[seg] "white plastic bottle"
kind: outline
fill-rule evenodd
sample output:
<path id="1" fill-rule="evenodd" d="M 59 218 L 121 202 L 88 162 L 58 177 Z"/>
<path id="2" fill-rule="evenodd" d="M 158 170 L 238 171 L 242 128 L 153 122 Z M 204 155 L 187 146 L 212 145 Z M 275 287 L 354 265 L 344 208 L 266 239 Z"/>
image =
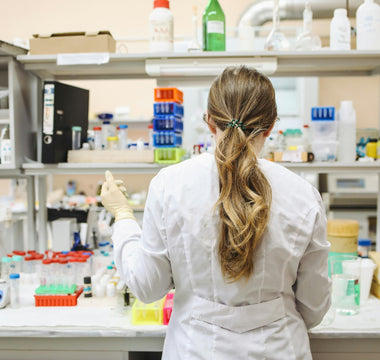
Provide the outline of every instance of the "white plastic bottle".
<path id="1" fill-rule="evenodd" d="M 173 44 L 174 40 L 173 29 L 173 16 L 169 8 L 169 0 L 154 0 L 154 9 L 149 17 L 150 31 L 150 52 L 168 52 L 173 51 Z"/>
<path id="2" fill-rule="evenodd" d="M 356 158 L 356 112 L 353 106 L 352 101 L 341 101 L 340 107 L 338 115 L 338 160 L 340 162 L 354 162 Z"/>
<path id="3" fill-rule="evenodd" d="M 351 50 L 351 27 L 350 22 L 347 16 L 347 9 L 339 8 L 334 10 L 334 16 L 330 24 L 330 50 Z"/>
<path id="4" fill-rule="evenodd" d="M 365 0 L 363 4 L 359 6 L 356 15 L 357 33 L 356 44 L 357 50 L 380 50 L 380 6 L 373 1 L 375 0 Z"/>

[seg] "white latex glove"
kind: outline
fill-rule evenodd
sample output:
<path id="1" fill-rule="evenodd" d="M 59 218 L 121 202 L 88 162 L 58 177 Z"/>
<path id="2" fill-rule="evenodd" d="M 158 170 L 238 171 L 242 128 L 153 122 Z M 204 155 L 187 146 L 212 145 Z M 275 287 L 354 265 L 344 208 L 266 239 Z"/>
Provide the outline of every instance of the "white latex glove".
<path id="1" fill-rule="evenodd" d="M 116 221 L 123 219 L 135 219 L 133 212 L 128 202 L 127 196 L 126 189 L 121 180 L 114 180 L 113 176 L 110 171 L 107 170 L 105 173 L 106 180 L 102 186 L 101 193 L 101 201 L 104 206 L 110 213 L 114 215 Z"/>

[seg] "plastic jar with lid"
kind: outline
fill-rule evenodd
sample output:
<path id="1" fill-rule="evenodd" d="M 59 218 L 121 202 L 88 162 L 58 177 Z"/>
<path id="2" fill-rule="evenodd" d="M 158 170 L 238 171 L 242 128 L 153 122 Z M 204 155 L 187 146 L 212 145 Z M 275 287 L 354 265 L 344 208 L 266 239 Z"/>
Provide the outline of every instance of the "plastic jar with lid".
<path id="1" fill-rule="evenodd" d="M 102 127 L 98 126 L 93 128 L 94 134 L 94 150 L 101 150 L 103 149 L 102 134 Z"/>
<path id="2" fill-rule="evenodd" d="M 102 145 L 104 149 L 107 149 L 108 144 L 107 143 L 107 138 L 109 137 L 116 136 L 116 130 L 109 120 L 105 120 L 102 124 Z"/>
<path id="3" fill-rule="evenodd" d="M 354 220 L 346 219 L 334 219 L 332 220 L 328 220 L 327 225 L 327 239 L 331 245 L 330 251 L 330 255 L 351 255 L 358 256 L 358 244 L 359 226 L 359 222 Z"/>
<path id="4" fill-rule="evenodd" d="M 366 146 L 366 156 L 369 157 L 376 159 L 377 159 L 377 144 L 378 140 L 374 138 L 370 138 Z"/>
<path id="5" fill-rule="evenodd" d="M 119 148 L 123 150 L 128 149 L 128 125 L 123 124 L 118 127 L 118 128 Z"/>
<path id="6" fill-rule="evenodd" d="M 358 242 L 358 256 L 364 258 L 368 258 L 369 251 L 371 250 L 371 240 L 369 239 L 359 239 Z"/>
<path id="7" fill-rule="evenodd" d="M 118 150 L 119 148 L 119 140 L 118 136 L 108 136 L 107 139 L 108 149 L 111 150 Z"/>

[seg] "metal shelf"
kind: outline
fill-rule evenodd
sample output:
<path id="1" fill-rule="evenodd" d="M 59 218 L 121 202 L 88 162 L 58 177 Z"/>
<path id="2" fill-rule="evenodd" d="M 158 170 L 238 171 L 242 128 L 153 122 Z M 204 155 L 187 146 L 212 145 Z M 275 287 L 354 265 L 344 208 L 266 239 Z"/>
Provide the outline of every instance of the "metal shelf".
<path id="1" fill-rule="evenodd" d="M 326 174 L 331 173 L 349 173 L 356 172 L 365 173 L 380 174 L 380 162 L 356 162 L 350 163 L 328 162 L 314 162 L 312 163 L 278 163 L 284 166 L 290 170 L 297 172 L 305 172 L 322 173 Z"/>
<path id="2" fill-rule="evenodd" d="M 31 163 L 24 163 L 22 168 L 25 175 L 37 175 L 60 174 L 97 174 L 102 173 L 106 170 L 110 170 L 115 173 L 132 174 L 155 174 L 161 169 L 169 165 L 166 164 L 134 163 L 66 163 L 53 164 Z M 324 173 L 351 173 L 354 171 L 376 174 L 380 174 L 380 162 L 358 162 L 352 163 L 326 162 L 304 163 L 287 163 L 277 163 L 292 171 L 299 172 Z"/>
<path id="3" fill-rule="evenodd" d="M 118 174 L 156 174 L 161 169 L 167 166 L 166 164 L 135 163 L 65 163 L 53 164 L 31 163 L 25 163 L 22 167 L 25 174 L 28 175 L 47 175 L 51 174 L 55 175 L 64 174 L 103 174 L 107 169 Z"/>
<path id="4" fill-rule="evenodd" d="M 193 82 L 199 79 L 211 78 L 215 76 L 215 69 L 219 67 L 237 63 L 258 64 L 268 62 L 274 62 L 270 65 L 275 67 L 274 76 L 364 76 L 380 74 L 380 51 L 360 51 L 356 50 L 344 51 L 332 51 L 325 49 L 320 51 L 304 52 L 287 51 L 279 52 L 204 52 L 195 54 L 181 53 L 164 53 L 154 54 L 150 53 L 132 54 L 110 54 L 108 63 L 99 65 L 57 65 L 57 55 L 21 55 L 16 58 L 24 65 L 25 69 L 34 73 L 43 79 L 70 80 L 91 79 L 156 78 L 163 77 L 175 79 L 191 78 Z M 172 73 L 164 75 L 149 75 L 145 65 L 151 61 L 165 64 L 169 63 L 174 69 Z M 204 64 L 206 69 L 199 70 Z M 183 66 L 187 66 L 186 71 Z"/>

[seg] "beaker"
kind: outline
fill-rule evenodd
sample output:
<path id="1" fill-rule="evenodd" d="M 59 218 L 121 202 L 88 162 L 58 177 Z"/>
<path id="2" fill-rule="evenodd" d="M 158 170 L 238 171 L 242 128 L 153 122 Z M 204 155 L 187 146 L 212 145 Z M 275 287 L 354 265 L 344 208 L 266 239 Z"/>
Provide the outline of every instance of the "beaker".
<path id="1" fill-rule="evenodd" d="M 360 298 L 360 280 L 361 258 L 349 255 L 338 255 L 330 257 L 330 268 L 332 280 L 332 306 L 338 314 L 347 315 L 354 315 L 359 312 Z"/>

